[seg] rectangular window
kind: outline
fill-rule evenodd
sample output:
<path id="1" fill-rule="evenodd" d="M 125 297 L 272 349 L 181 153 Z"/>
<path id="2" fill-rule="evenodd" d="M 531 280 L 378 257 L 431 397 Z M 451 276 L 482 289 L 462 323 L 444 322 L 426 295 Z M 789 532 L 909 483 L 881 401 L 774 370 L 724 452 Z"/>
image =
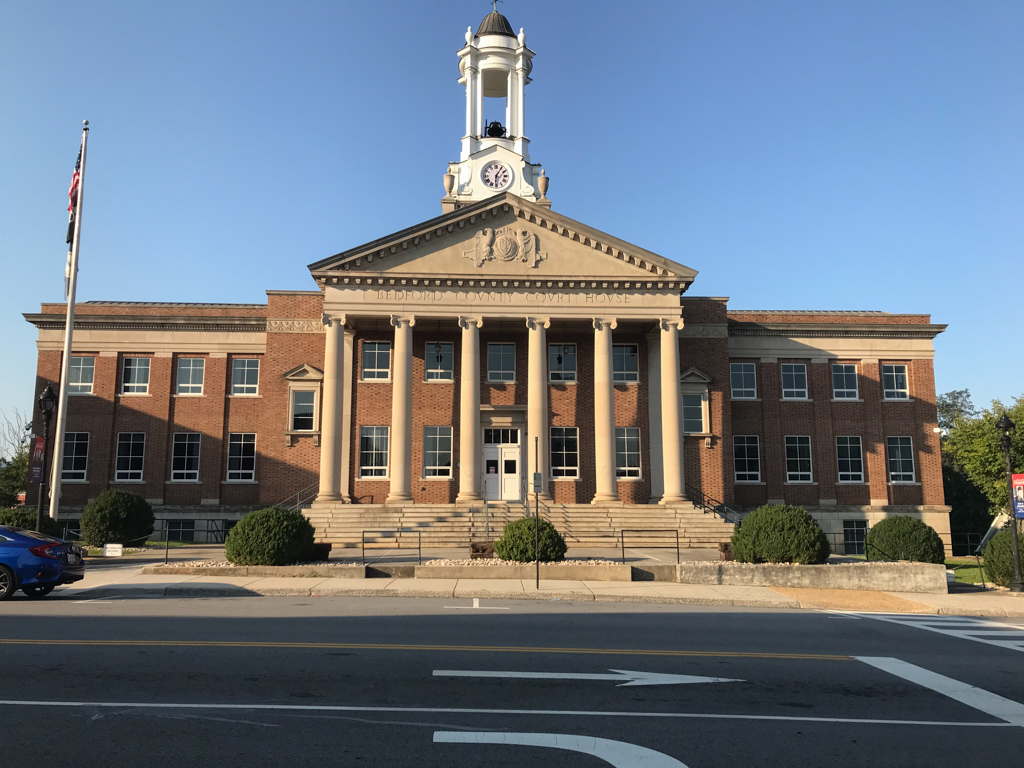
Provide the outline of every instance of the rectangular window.
<path id="1" fill-rule="evenodd" d="M 756 399 L 757 395 L 756 384 L 756 367 L 754 363 L 730 363 L 731 393 L 732 399 Z"/>
<path id="2" fill-rule="evenodd" d="M 255 481 L 255 447 L 256 433 L 229 433 L 229 440 L 227 481 Z"/>
<path id="3" fill-rule="evenodd" d="M 837 443 L 838 477 L 839 482 L 863 482 L 864 478 L 863 469 L 863 459 L 861 438 L 857 436 L 839 436 L 835 439 Z"/>
<path id="4" fill-rule="evenodd" d="M 426 381 L 454 381 L 454 347 L 453 343 L 433 342 L 427 342 L 425 346 L 425 359 Z"/>
<path id="5" fill-rule="evenodd" d="M 863 520 L 843 520 L 844 547 L 844 553 L 847 555 L 861 555 L 866 553 L 864 549 L 867 529 L 867 521 Z"/>
<path id="6" fill-rule="evenodd" d="M 117 445 L 115 471 L 115 481 L 142 481 L 143 475 L 145 444 L 145 433 L 119 433 Z"/>
<path id="7" fill-rule="evenodd" d="M 359 464 L 359 471 L 360 477 L 386 477 L 388 470 L 388 451 L 389 427 L 383 426 L 360 427 Z"/>
<path id="8" fill-rule="evenodd" d="M 89 442 L 89 432 L 66 432 L 63 453 L 61 476 L 62 481 L 81 481 L 86 480 Z"/>
<path id="9" fill-rule="evenodd" d="M 577 361 L 576 344 L 550 344 L 549 349 L 549 378 L 551 382 L 575 382 L 577 378 Z"/>
<path id="10" fill-rule="evenodd" d="M 488 343 L 488 382 L 515 382 L 515 345 L 511 343 Z"/>
<path id="11" fill-rule="evenodd" d="M 312 390 L 292 390 L 291 395 L 292 400 L 291 407 L 291 431 L 313 431 L 315 427 L 315 408 L 316 392 Z"/>
<path id="12" fill-rule="evenodd" d="M 912 441 L 911 437 L 888 437 L 887 444 L 889 483 L 911 483 L 915 481 L 915 474 Z"/>
<path id="13" fill-rule="evenodd" d="M 489 428 L 484 430 L 484 443 L 489 445 L 502 444 L 519 444 L 519 429 L 511 429 Z"/>
<path id="14" fill-rule="evenodd" d="M 448 426 L 429 426 L 425 428 L 424 441 L 424 477 L 443 477 L 447 478 L 452 476 L 452 428 Z"/>
<path id="15" fill-rule="evenodd" d="M 200 433 L 194 432 L 178 433 L 173 434 L 171 481 L 198 481 L 199 477 L 200 445 L 201 437 Z"/>
<path id="16" fill-rule="evenodd" d="M 699 434 L 705 432 L 703 414 L 703 395 L 699 394 L 682 394 L 682 414 L 683 432 Z"/>
<path id="17" fill-rule="evenodd" d="M 231 394 L 235 396 L 254 396 L 258 394 L 260 359 L 232 359 L 232 381 Z"/>
<path id="18" fill-rule="evenodd" d="M 634 344 L 617 344 L 612 346 L 613 372 L 613 382 L 622 383 L 633 383 L 638 382 L 638 346 Z"/>
<path id="19" fill-rule="evenodd" d="M 808 395 L 807 386 L 806 364 L 781 364 L 782 384 L 782 393 L 783 399 L 807 399 Z"/>
<path id="20" fill-rule="evenodd" d="M 195 520 L 169 520 L 164 522 L 167 526 L 168 540 L 173 541 L 194 541 L 195 525 Z"/>
<path id="21" fill-rule="evenodd" d="M 68 394 L 93 394 L 95 357 L 72 357 L 70 361 L 68 388 Z"/>
<path id="22" fill-rule="evenodd" d="M 366 341 L 363 343 L 362 366 L 361 376 L 363 380 L 390 380 L 391 341 Z"/>
<path id="23" fill-rule="evenodd" d="M 144 394 L 148 393 L 150 370 L 150 358 L 140 358 L 126 357 L 123 361 L 121 394 Z"/>
<path id="24" fill-rule="evenodd" d="M 811 445 L 809 436 L 785 436 L 787 475 L 787 482 L 800 483 L 813 481 L 811 457 Z"/>
<path id="25" fill-rule="evenodd" d="M 882 364 L 883 396 L 885 400 L 902 400 L 909 399 L 909 391 L 907 371 L 907 365 Z"/>
<path id="26" fill-rule="evenodd" d="M 178 358 L 176 395 L 203 395 L 205 361 L 205 358 Z"/>
<path id="27" fill-rule="evenodd" d="M 833 399 L 858 399 L 858 392 L 857 369 L 856 364 L 832 364 L 832 375 Z"/>
<path id="28" fill-rule="evenodd" d="M 550 431 L 551 473 L 553 478 L 575 478 L 579 476 L 578 427 L 552 427 Z"/>
<path id="29" fill-rule="evenodd" d="M 760 482 L 760 471 L 759 440 L 758 436 L 734 435 L 735 482 Z"/>
<path id="30" fill-rule="evenodd" d="M 621 478 L 626 477 L 640 477 L 640 429 L 633 427 L 615 427 L 615 436 L 616 476 Z"/>

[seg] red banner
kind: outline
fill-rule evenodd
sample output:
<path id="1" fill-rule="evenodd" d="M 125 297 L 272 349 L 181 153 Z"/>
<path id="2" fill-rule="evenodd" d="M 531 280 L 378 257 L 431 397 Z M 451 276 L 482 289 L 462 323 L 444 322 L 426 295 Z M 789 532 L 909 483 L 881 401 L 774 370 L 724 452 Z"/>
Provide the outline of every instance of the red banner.
<path id="1" fill-rule="evenodd" d="M 45 448 L 45 441 L 43 437 L 35 437 L 30 463 L 29 476 L 28 480 L 29 484 L 39 484 L 42 476 L 42 466 Z"/>

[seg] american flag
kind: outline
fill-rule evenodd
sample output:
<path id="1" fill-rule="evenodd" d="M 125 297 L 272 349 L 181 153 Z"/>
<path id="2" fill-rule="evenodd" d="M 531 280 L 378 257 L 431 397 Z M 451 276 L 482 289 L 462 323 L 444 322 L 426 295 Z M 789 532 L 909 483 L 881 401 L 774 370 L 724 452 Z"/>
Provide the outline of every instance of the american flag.
<path id="1" fill-rule="evenodd" d="M 77 201 L 80 179 L 81 159 L 82 153 L 80 148 L 68 194 L 69 200 L 69 220 L 66 241 L 68 245 L 68 254 L 65 275 L 65 298 L 67 298 L 70 290 L 71 266 Z"/>

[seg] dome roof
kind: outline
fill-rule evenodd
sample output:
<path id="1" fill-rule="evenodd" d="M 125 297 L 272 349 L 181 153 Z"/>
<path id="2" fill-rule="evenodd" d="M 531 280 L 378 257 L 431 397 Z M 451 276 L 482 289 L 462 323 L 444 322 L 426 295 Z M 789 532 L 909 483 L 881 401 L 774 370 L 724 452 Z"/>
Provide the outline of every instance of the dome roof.
<path id="1" fill-rule="evenodd" d="M 501 35 L 515 38 L 517 37 L 507 18 L 495 10 L 488 14 L 481 23 L 476 33 L 476 36 L 493 35 Z"/>

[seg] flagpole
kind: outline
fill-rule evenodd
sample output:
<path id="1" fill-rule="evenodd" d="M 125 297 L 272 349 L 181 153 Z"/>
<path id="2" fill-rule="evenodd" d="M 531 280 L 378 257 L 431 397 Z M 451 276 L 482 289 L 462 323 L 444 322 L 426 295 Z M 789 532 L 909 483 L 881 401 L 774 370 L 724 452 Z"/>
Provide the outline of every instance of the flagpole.
<path id="1" fill-rule="evenodd" d="M 83 124 L 81 147 L 81 161 L 76 202 L 74 209 L 75 219 L 70 264 L 64 346 L 60 377 L 59 398 L 54 447 L 52 455 L 52 475 L 49 513 L 50 519 L 56 519 L 61 491 L 61 481 L 67 414 L 68 390 L 75 310 L 81 223 L 83 206 L 87 142 L 89 129 L 87 119 Z"/>

